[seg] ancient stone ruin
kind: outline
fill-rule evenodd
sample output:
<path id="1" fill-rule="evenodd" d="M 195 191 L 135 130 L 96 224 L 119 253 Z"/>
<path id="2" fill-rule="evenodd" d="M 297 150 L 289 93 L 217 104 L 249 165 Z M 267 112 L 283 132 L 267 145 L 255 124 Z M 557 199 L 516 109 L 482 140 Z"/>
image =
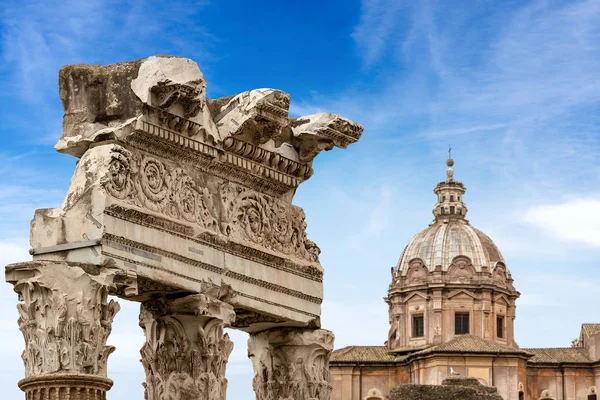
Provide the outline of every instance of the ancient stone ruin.
<path id="1" fill-rule="evenodd" d="M 313 174 L 312 163 L 321 150 L 346 147 L 360 139 L 363 127 L 338 115 L 325 113 L 289 118 L 290 95 L 274 89 L 258 89 L 214 100 L 206 99 L 206 82 L 196 63 L 183 57 L 155 56 L 146 59 L 106 66 L 72 65 L 60 69 L 60 95 L 64 108 L 64 130 L 55 150 L 80 158 L 61 208 L 37 210 L 31 224 L 32 261 L 6 266 L 6 279 L 19 295 L 19 325 L 26 343 L 23 355 L 25 378 L 18 383 L 28 399 L 104 400 L 113 383 L 107 376 L 107 360 L 114 348 L 105 344 L 119 306 L 109 295 L 141 303 L 139 323 L 147 338 L 140 355 L 146 373 L 145 398 L 151 400 L 225 399 L 226 388 L 225 369 L 233 344 L 222 328 L 230 327 L 250 332 L 249 353 L 255 372 L 253 384 L 257 399 L 329 399 L 331 387 L 328 363 L 333 346 L 333 333 L 320 329 L 320 313 L 323 296 L 323 269 L 319 263 L 319 247 L 307 237 L 304 211 L 291 203 L 296 188 Z"/>
<path id="2" fill-rule="evenodd" d="M 390 392 L 389 400 L 502 400 L 502 397 L 497 394 L 497 388 L 483 385 L 476 379 L 467 377 L 451 377 L 444 380 L 441 385 L 404 384 L 397 387 Z M 372 396 L 365 399 L 367 400 L 376 400 L 377 397 Z"/>

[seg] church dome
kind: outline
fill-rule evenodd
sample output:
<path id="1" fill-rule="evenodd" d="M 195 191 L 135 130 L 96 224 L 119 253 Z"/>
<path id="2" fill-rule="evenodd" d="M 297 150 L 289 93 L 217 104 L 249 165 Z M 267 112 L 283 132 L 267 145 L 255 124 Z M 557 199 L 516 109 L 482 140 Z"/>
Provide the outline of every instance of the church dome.
<path id="1" fill-rule="evenodd" d="M 476 272 L 492 271 L 498 262 L 505 263 L 499 250 L 492 240 L 482 232 L 474 227 L 465 218 L 468 209 L 463 201 L 463 196 L 466 190 L 462 182 L 454 180 L 452 167 L 454 163 L 451 158 L 447 162 L 447 179 L 437 185 L 434 191 L 438 199 L 433 211 L 435 219 L 427 228 L 417 234 L 405 248 L 396 267 L 396 274 L 405 275 L 414 261 L 418 260 L 431 272 L 439 265 L 442 271 L 447 271 L 457 256 L 467 257 L 470 261 Z"/>
<path id="2" fill-rule="evenodd" d="M 483 267 L 487 267 L 488 272 L 492 270 L 498 262 L 505 262 L 495 243 L 485 234 L 471 225 L 465 220 L 438 220 L 416 235 L 409 243 L 404 250 L 397 265 L 398 272 L 405 274 L 413 260 L 419 259 L 430 271 L 439 265 L 443 271 L 447 270 L 457 256 L 468 257 L 477 272 L 481 272 Z"/>
<path id="3" fill-rule="evenodd" d="M 500 252 L 492 240 L 482 232 L 471 225 L 466 218 L 467 208 L 463 200 L 466 189 L 462 183 L 454 179 L 453 160 L 447 159 L 446 180 L 437 183 L 434 192 L 438 198 L 433 210 L 434 220 L 427 228 L 417 234 L 405 248 L 397 265 L 392 268 L 392 281 L 385 299 L 389 307 L 390 328 L 387 345 L 390 352 L 399 353 L 434 345 L 448 343 L 458 336 L 468 335 L 507 346 L 517 348 L 514 338 L 515 303 L 520 294 L 513 286 L 513 280 Z"/>

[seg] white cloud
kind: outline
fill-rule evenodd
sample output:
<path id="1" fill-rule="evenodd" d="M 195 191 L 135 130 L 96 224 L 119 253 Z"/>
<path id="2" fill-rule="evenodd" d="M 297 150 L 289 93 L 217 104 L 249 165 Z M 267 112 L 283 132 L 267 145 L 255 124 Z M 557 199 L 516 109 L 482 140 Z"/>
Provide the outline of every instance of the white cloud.
<path id="1" fill-rule="evenodd" d="M 556 238 L 569 241 L 578 242 L 593 247 L 600 248 L 600 200 L 596 199 L 575 199 L 563 203 L 550 205 L 542 205 L 533 207 L 526 211 L 523 217 L 524 221 L 533 225 Z"/>
<path id="2" fill-rule="evenodd" d="M 94 62 L 109 55 L 119 61 L 126 61 L 129 57 L 140 58 L 155 54 L 180 52 L 205 65 L 213 57 L 209 49 L 217 40 L 204 29 L 199 21 L 205 2 L 196 0 L 191 7 L 189 2 L 177 0 L 171 1 L 168 7 L 160 7 L 151 0 L 142 0 L 134 2 L 123 2 L 112 0 L 72 0 L 54 1 L 26 0 L 5 6 L 0 16 L 2 28 L 2 48 L 1 55 L 4 62 L 0 69 L 13 76 L 8 84 L 13 86 L 12 91 L 28 102 L 37 104 L 52 119 L 56 102 L 56 79 L 60 66 L 71 63 Z M 136 35 L 131 35 L 131 27 L 135 27 Z"/>

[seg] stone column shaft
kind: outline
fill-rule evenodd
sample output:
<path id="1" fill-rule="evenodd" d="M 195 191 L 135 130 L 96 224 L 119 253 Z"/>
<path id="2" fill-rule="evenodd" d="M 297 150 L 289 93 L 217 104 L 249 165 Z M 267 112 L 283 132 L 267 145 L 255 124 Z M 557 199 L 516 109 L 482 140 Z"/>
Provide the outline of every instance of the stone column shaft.
<path id="1" fill-rule="evenodd" d="M 232 306 L 202 294 L 197 294 L 174 300 L 153 300 L 142 303 L 140 317 L 140 325 L 145 332 L 146 342 L 141 350 L 142 362 L 146 373 L 145 400 L 225 400 L 227 381 L 225 377 L 226 364 L 233 347 L 228 335 L 223 333 L 223 328 L 233 323 L 235 316 Z"/>
<path id="2" fill-rule="evenodd" d="M 334 336 L 332 332 L 320 329 L 313 330 L 309 329 L 285 328 L 270 330 L 252 334 L 248 344 L 248 354 L 253 363 L 254 371 L 253 387 L 255 391 L 257 400 L 330 400 L 332 385 L 329 370 L 329 359 L 333 348 Z"/>
<path id="3" fill-rule="evenodd" d="M 106 270 L 90 265 L 84 265 L 65 262 L 35 261 L 6 266 L 6 280 L 13 284 L 21 302 L 17 306 L 19 314 L 18 324 L 25 338 L 25 349 L 22 355 L 25 367 L 25 378 L 19 382 L 19 386 L 26 394 L 26 399 L 79 400 L 103 400 L 113 381 L 107 378 L 107 358 L 116 348 L 106 345 L 115 314 L 119 311 L 119 305 L 112 300 L 108 303 L 107 298 L 112 277 Z"/>

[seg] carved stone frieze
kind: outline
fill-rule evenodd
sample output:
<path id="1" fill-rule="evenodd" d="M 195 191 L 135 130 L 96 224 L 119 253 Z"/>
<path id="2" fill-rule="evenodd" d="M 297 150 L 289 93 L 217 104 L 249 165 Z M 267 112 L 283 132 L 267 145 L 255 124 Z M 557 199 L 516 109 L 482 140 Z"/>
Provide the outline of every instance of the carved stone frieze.
<path id="1" fill-rule="evenodd" d="M 170 165 L 160 159 L 114 145 L 112 149 L 108 173 L 102 181 L 108 195 L 118 200 L 159 213 L 171 219 L 194 224 L 201 228 L 221 234 L 238 241 L 249 242 L 262 247 L 311 262 L 317 262 L 320 250 L 313 242 L 307 239 L 305 217 L 303 210 L 298 207 L 231 182 L 211 182 L 202 174 L 192 177 L 181 168 Z"/>
<path id="2" fill-rule="evenodd" d="M 111 330 L 113 319 L 120 307 L 114 300 L 106 300 L 114 275 L 101 271 L 97 274 L 91 274 L 79 267 L 65 263 L 43 262 L 31 262 L 8 266 L 6 274 L 9 282 L 13 284 L 21 302 L 17 306 L 19 314 L 18 325 L 24 336 L 26 346 L 22 356 L 25 366 L 25 376 L 30 377 L 52 373 L 75 373 L 106 376 L 108 356 L 114 351 L 114 346 L 106 346 L 106 342 Z"/>
<path id="3" fill-rule="evenodd" d="M 286 328 L 288 329 L 275 329 L 252 334 L 248 343 L 248 353 L 254 368 L 253 386 L 258 400 L 329 400 L 332 388 L 331 379 L 329 372 L 329 359 L 333 347 L 334 337 L 331 332 L 324 330 L 315 330 Z"/>
<path id="4" fill-rule="evenodd" d="M 216 299 L 203 294 L 197 294 L 174 300 L 152 300 L 142 303 L 140 315 L 140 324 L 146 336 L 146 342 L 141 350 L 142 362 L 146 373 L 145 398 L 149 400 L 192 400 L 199 399 L 218 400 L 225 399 L 227 384 L 225 372 L 229 356 L 234 347 L 227 334 L 223 334 L 223 328 L 233 322 L 235 318 L 233 307 Z"/>
<path id="5" fill-rule="evenodd" d="M 206 82 L 196 63 L 186 58 L 167 56 L 153 56 L 146 59 L 104 66 L 73 65 L 61 68 L 59 81 L 65 114 L 64 134 L 56 145 L 57 150 L 81 157 L 94 143 L 106 141 L 127 142 L 131 136 L 143 131 L 168 138 L 177 147 L 189 147 L 197 154 L 206 153 L 213 157 L 217 151 L 222 154 L 219 164 L 224 173 L 243 174 L 249 179 L 257 179 L 259 185 L 275 181 L 288 187 L 282 192 L 287 193 L 313 174 L 311 166 L 313 158 L 322 150 L 337 147 L 345 148 L 359 139 L 363 129 L 360 125 L 334 114 L 322 113 L 295 118 L 289 118 L 290 95 L 277 89 L 257 89 L 210 101 L 206 97 Z"/>

